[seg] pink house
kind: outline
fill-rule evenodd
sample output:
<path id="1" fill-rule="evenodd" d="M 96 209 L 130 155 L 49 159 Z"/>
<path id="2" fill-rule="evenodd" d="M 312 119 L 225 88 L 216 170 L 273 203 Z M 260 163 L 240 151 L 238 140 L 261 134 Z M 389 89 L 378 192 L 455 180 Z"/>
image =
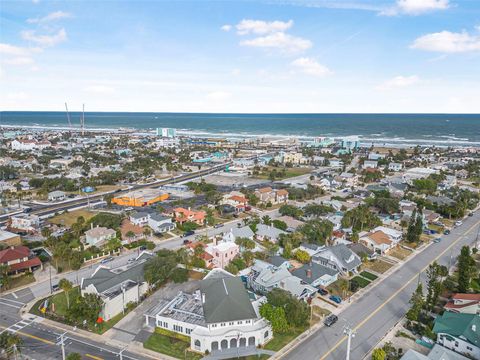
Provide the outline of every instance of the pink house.
<path id="1" fill-rule="evenodd" d="M 229 264 L 231 260 L 235 258 L 239 253 L 239 246 L 232 242 L 225 242 L 223 241 L 217 244 L 212 244 L 208 245 L 205 251 L 213 257 L 213 266 L 219 268 L 223 268 Z"/>

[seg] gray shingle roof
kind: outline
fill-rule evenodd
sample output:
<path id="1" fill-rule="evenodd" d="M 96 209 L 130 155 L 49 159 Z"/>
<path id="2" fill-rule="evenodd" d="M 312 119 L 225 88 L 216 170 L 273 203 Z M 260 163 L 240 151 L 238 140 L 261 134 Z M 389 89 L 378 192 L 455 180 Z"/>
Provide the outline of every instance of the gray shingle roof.
<path id="1" fill-rule="evenodd" d="M 306 282 L 310 284 L 316 280 L 324 275 L 334 276 L 339 273 L 335 270 L 316 263 L 312 263 L 310 264 L 306 264 L 300 268 L 299 268 L 292 272 L 292 275 L 296 276 Z M 309 278 L 307 269 L 311 271 L 311 275 Z"/>
<path id="2" fill-rule="evenodd" d="M 144 280 L 144 267 L 147 260 L 154 256 L 143 252 L 133 265 L 128 267 L 124 270 L 119 268 L 115 269 L 100 268 L 89 278 L 83 279 L 81 286 L 84 289 L 92 284 L 96 289 L 98 293 L 102 293 L 107 290 L 112 288 L 126 281 L 143 282 Z"/>
<path id="3" fill-rule="evenodd" d="M 253 231 L 251 230 L 249 226 L 246 226 L 238 228 L 234 228 L 233 227 L 232 232 L 236 239 L 237 238 L 239 237 L 244 238 L 252 238 L 254 235 Z"/>
<path id="4" fill-rule="evenodd" d="M 164 221 L 170 219 L 172 219 L 168 217 L 157 213 L 149 215 L 151 220 L 159 222 Z"/>
<path id="5" fill-rule="evenodd" d="M 344 244 L 334 245 L 336 246 L 327 247 L 314 256 L 324 258 L 329 260 L 332 255 L 349 271 L 353 270 L 361 264 L 361 259 L 351 250 Z"/>
<path id="6" fill-rule="evenodd" d="M 203 281 L 200 286 L 202 294 L 205 294 L 205 301 L 203 307 L 206 323 L 213 323 L 253 319 L 257 317 L 246 290 L 240 278 L 236 277 L 208 279 Z"/>
<path id="7" fill-rule="evenodd" d="M 148 216 L 148 213 L 146 212 L 134 212 L 129 216 L 134 219 L 139 219 L 144 218 Z"/>

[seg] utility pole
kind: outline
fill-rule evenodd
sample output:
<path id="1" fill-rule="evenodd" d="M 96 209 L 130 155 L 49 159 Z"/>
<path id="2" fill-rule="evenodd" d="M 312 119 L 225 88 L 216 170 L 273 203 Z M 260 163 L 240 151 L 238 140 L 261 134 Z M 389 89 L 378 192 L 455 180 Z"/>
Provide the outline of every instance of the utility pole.
<path id="1" fill-rule="evenodd" d="M 67 332 L 64 332 L 64 333 L 60 335 L 60 340 L 57 344 L 61 346 L 62 354 L 62 360 L 64 360 L 66 359 L 65 346 L 65 334 L 67 334 Z"/>
<path id="2" fill-rule="evenodd" d="M 52 265 L 50 262 L 49 267 L 49 275 L 50 291 L 50 295 L 51 295 L 53 290 L 52 287 L 52 282 L 51 269 Z"/>
<path id="3" fill-rule="evenodd" d="M 344 330 L 344 334 L 347 335 L 347 347 L 346 360 L 350 360 L 351 338 L 352 339 L 355 335 L 356 333 L 354 329 L 350 328 L 349 325 L 345 325 Z"/>

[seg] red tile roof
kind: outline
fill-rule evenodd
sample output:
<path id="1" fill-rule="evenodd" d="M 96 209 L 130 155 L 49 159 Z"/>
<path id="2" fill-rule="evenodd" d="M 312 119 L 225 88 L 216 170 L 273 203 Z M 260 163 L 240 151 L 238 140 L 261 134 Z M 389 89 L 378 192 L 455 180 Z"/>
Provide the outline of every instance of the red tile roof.
<path id="1" fill-rule="evenodd" d="M 30 254 L 30 250 L 28 247 L 24 246 L 17 246 L 15 247 L 11 247 L 7 249 L 0 251 L 0 263 L 6 263 L 10 261 L 24 258 L 29 256 Z"/>
<path id="2" fill-rule="evenodd" d="M 10 271 L 16 271 L 20 270 L 29 269 L 33 267 L 40 266 L 41 266 L 41 262 L 39 258 L 37 257 L 35 257 L 26 261 L 14 264 L 10 266 L 9 267 Z"/>
<path id="3" fill-rule="evenodd" d="M 461 293 L 457 293 L 452 296 L 452 299 L 457 300 L 465 300 L 476 301 L 480 301 L 480 294 L 469 294 Z"/>

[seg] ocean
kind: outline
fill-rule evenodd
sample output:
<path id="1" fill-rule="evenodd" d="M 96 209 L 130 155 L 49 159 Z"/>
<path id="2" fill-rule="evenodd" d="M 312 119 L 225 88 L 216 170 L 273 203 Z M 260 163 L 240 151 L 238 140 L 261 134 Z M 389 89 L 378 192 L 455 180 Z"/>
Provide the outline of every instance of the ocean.
<path id="1" fill-rule="evenodd" d="M 85 112 L 85 128 L 113 130 L 120 128 L 133 128 L 139 131 L 150 131 L 158 127 L 176 128 L 178 133 L 183 135 L 213 137 L 218 136 L 233 138 L 294 136 L 304 139 L 320 136 L 327 136 L 337 138 L 353 135 L 359 137 L 361 142 L 366 145 L 371 144 L 393 146 L 435 145 L 440 146 L 480 146 L 480 114 L 217 114 L 195 113 L 134 113 L 112 112 Z M 36 112 L 4 111 L 0 113 L 0 126 L 32 127 L 39 128 L 68 128 L 66 112 Z M 70 112 L 73 127 L 79 127 L 80 112 Z"/>

